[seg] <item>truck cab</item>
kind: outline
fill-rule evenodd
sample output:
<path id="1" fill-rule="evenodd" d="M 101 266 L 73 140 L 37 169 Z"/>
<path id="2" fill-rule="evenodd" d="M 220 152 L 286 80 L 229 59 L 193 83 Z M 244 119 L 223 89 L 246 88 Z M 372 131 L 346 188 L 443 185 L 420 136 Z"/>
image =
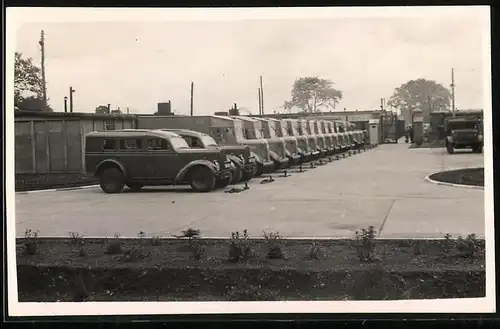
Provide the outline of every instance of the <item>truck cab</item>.
<path id="1" fill-rule="evenodd" d="M 281 163 L 281 159 L 289 159 L 286 148 L 285 142 L 282 138 L 277 136 L 275 128 L 273 124 L 270 120 L 266 118 L 252 117 L 253 118 L 245 117 L 236 117 L 244 120 L 248 119 L 253 121 L 257 129 L 258 126 L 261 126 L 262 135 L 267 141 L 272 152 L 273 160 L 276 164 L 276 169 L 286 168 L 285 163 Z M 276 154 L 276 156 L 273 155 Z"/>
<path id="2" fill-rule="evenodd" d="M 298 120 L 299 124 L 299 133 L 306 136 L 308 140 L 308 144 L 312 152 L 312 157 L 313 159 L 317 159 L 321 157 L 321 152 L 318 146 L 318 143 L 316 135 L 313 132 L 310 125 L 308 124 L 307 120 Z"/>
<path id="3" fill-rule="evenodd" d="M 327 127 L 327 131 L 331 134 L 332 143 L 334 150 L 334 154 L 338 153 L 342 150 L 341 149 L 339 141 L 339 137 L 335 129 L 334 123 L 331 121 L 325 121 L 326 127 Z"/>
<path id="4" fill-rule="evenodd" d="M 324 135 L 325 145 L 326 150 L 327 148 L 327 154 L 331 156 L 334 152 L 333 136 L 332 135 L 328 130 L 328 126 L 325 120 L 318 120 L 317 122 L 319 129 L 319 131 Z"/>
<path id="5" fill-rule="evenodd" d="M 328 150 L 326 146 L 326 137 L 320 130 L 319 125 L 317 120 L 307 120 L 308 124 L 310 127 L 311 132 L 315 135 L 316 135 L 317 141 L 317 145 L 318 149 L 321 153 L 321 157 L 329 155 L 328 154 Z"/>
<path id="6" fill-rule="evenodd" d="M 298 153 L 302 156 L 302 161 L 308 161 L 312 159 L 312 154 L 313 150 L 310 147 L 308 143 L 308 138 L 299 132 L 300 125 L 298 119 L 285 119 L 281 122 L 286 126 L 285 130 L 289 136 L 292 136 L 297 139 L 297 149 Z"/>
<path id="7" fill-rule="evenodd" d="M 450 117 L 445 119 L 444 123 L 445 135 L 445 145 L 448 153 L 453 154 L 456 149 L 462 149 L 471 148 L 473 153 L 482 153 L 483 149 L 483 122 L 479 119 L 471 117 Z"/>
<path id="8" fill-rule="evenodd" d="M 298 149 L 298 142 L 296 137 L 289 135 L 287 130 L 285 126 L 286 126 L 285 122 L 274 118 L 270 118 L 271 127 L 273 127 L 277 137 L 281 138 L 284 141 L 288 159 L 289 159 L 291 165 L 295 165 L 299 164 L 303 161 L 303 157 L 300 153 Z"/>

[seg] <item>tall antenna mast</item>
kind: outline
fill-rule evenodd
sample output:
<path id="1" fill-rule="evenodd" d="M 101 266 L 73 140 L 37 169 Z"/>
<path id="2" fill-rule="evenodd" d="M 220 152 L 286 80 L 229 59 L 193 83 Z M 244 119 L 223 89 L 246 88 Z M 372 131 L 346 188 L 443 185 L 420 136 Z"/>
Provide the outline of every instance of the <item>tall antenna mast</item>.
<path id="1" fill-rule="evenodd" d="M 451 85 L 450 85 L 452 92 L 452 100 L 451 98 L 452 104 L 452 115 L 455 116 L 455 91 L 454 74 L 454 70 L 452 67 L 451 72 Z"/>
<path id="2" fill-rule="evenodd" d="M 261 103 L 261 115 L 264 115 L 264 102 L 263 87 L 263 83 L 262 76 L 260 76 L 260 87 Z"/>
<path id="3" fill-rule="evenodd" d="M 42 84 L 42 88 L 43 106 L 44 106 L 43 110 L 46 111 L 48 106 L 47 101 L 46 85 L 45 68 L 45 41 L 44 32 L 42 29 L 39 43 L 41 48 L 41 66 Z"/>

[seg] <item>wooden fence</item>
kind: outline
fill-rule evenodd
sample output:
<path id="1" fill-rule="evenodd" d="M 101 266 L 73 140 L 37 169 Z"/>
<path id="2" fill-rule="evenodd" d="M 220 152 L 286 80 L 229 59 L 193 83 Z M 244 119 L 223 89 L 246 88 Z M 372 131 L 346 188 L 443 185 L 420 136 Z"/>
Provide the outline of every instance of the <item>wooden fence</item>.
<path id="1" fill-rule="evenodd" d="M 89 132 L 95 130 L 106 130 L 109 120 L 85 118 L 16 118 L 15 125 L 15 160 L 16 174 L 25 174 L 30 173 L 34 174 L 55 173 L 80 173 L 84 172 L 84 136 Z M 113 129 L 130 128 L 135 128 L 135 120 L 122 120 L 113 120 Z"/>

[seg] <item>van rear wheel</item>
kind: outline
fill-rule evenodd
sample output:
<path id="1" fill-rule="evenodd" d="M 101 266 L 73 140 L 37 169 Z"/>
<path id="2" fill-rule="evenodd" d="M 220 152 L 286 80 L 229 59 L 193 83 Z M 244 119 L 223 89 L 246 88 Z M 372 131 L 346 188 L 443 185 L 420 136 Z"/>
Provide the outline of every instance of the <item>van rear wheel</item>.
<path id="1" fill-rule="evenodd" d="M 124 178 L 122 172 L 116 168 L 110 168 L 105 170 L 99 175 L 100 181 L 100 186 L 102 190 L 106 193 L 110 194 L 119 193 L 123 191 L 124 185 Z"/>
<path id="2" fill-rule="evenodd" d="M 189 178 L 189 183 L 192 189 L 197 192 L 208 192 L 212 191 L 215 187 L 216 183 L 216 177 L 208 167 L 200 166 L 196 168 L 195 167 Z"/>

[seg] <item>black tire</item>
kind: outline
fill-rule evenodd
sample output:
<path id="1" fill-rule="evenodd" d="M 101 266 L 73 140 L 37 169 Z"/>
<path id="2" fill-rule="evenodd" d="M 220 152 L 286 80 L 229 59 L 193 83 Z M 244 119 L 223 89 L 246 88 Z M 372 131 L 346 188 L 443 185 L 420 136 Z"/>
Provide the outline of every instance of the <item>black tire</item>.
<path id="1" fill-rule="evenodd" d="M 233 179 L 233 175 L 231 173 L 230 176 L 224 179 L 217 179 L 216 181 L 215 188 L 224 188 L 231 184 Z"/>
<path id="2" fill-rule="evenodd" d="M 454 154 L 454 148 L 452 144 L 448 143 L 446 145 L 446 149 L 449 154 Z"/>
<path id="3" fill-rule="evenodd" d="M 232 176 L 231 179 L 229 183 L 231 184 L 235 184 L 240 182 L 243 178 L 243 172 L 241 168 L 237 166 L 233 174 L 232 172 Z M 229 185 L 228 183 L 226 186 Z"/>
<path id="4" fill-rule="evenodd" d="M 215 187 L 216 183 L 216 177 L 208 167 L 200 166 L 193 169 L 189 176 L 189 183 L 192 189 L 197 192 L 203 192 L 203 193 L 212 191 Z"/>
<path id="5" fill-rule="evenodd" d="M 131 190 L 135 192 L 138 191 L 140 191 L 144 186 L 144 185 L 139 183 L 129 183 L 125 185 Z"/>
<path id="6" fill-rule="evenodd" d="M 254 165 L 252 172 L 247 172 L 243 173 L 242 181 L 248 181 L 255 177 L 257 171 L 257 167 L 255 166 Z"/>
<path id="7" fill-rule="evenodd" d="M 104 171 L 100 173 L 99 177 L 100 179 L 100 186 L 102 190 L 106 193 L 110 194 L 119 193 L 123 191 L 124 185 L 124 178 L 122 173 L 119 169 L 115 168 L 110 168 L 108 169 L 104 169 Z"/>
<path id="8" fill-rule="evenodd" d="M 483 151 L 483 146 L 479 146 L 481 145 L 477 146 L 474 146 L 472 149 L 473 152 L 476 153 L 482 153 Z"/>
<path id="9" fill-rule="evenodd" d="M 257 163 L 256 168 L 256 169 L 254 177 L 259 177 L 263 175 L 264 173 L 264 168 L 263 164 L 259 163 Z"/>

